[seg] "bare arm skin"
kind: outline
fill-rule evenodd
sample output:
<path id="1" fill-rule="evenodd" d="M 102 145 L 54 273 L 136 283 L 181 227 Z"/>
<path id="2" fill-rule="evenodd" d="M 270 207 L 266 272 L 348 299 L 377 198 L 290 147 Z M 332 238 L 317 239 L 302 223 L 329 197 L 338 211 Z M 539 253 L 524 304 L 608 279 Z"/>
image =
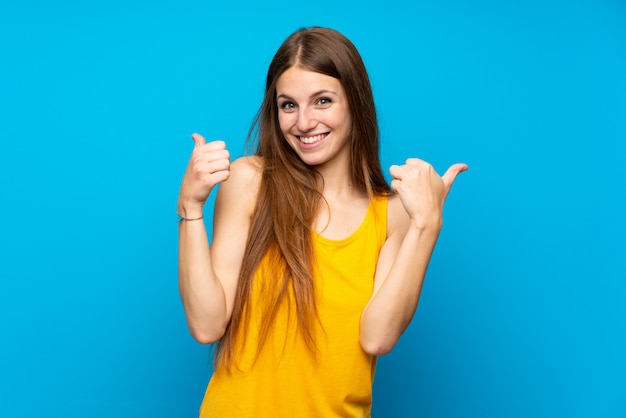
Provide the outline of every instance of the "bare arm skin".
<path id="1" fill-rule="evenodd" d="M 202 207 L 215 185 L 222 181 L 216 199 L 214 214 L 213 243 L 209 246 L 206 229 L 203 221 L 181 221 L 179 227 L 179 289 L 190 333 L 199 343 L 213 343 L 222 337 L 231 316 L 240 269 L 258 184 L 258 171 L 250 159 L 238 159 L 231 166 L 224 142 L 218 141 L 206 143 L 201 136 L 194 134 L 196 144 L 181 186 L 178 206 L 179 214 L 186 218 L 196 218 L 202 215 Z"/>
<path id="2" fill-rule="evenodd" d="M 456 176 L 467 169 L 466 164 L 454 164 L 441 178 L 428 163 L 417 159 L 409 159 L 404 166 L 391 166 L 390 171 L 393 178 L 391 186 L 398 194 L 389 199 L 388 216 L 388 232 L 387 239 L 380 253 L 375 276 L 374 292 L 363 312 L 361 319 L 360 342 L 363 349 L 371 355 L 384 355 L 391 351 L 409 324 L 416 310 L 429 261 L 441 228 L 443 204 Z"/>

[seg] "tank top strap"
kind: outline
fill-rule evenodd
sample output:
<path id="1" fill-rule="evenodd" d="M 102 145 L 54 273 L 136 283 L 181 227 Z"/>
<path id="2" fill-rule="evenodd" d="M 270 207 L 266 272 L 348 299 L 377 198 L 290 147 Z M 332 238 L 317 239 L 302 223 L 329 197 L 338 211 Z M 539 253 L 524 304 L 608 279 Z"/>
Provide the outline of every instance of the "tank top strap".
<path id="1" fill-rule="evenodd" d="M 376 233 L 378 246 L 380 249 L 386 240 L 387 234 L 387 224 L 388 202 L 388 196 L 374 196 L 370 204 L 370 209 L 372 214 L 374 227 L 376 228 Z"/>

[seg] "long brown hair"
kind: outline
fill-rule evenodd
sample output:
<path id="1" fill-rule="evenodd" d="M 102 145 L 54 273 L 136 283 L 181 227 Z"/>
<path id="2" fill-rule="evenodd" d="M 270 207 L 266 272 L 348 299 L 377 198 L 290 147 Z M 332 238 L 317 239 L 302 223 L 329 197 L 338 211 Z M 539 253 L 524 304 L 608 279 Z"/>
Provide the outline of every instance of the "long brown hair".
<path id="1" fill-rule="evenodd" d="M 290 291 L 294 297 L 299 331 L 308 347 L 315 352 L 313 326 L 317 318 L 315 299 L 315 287 L 312 273 L 314 256 L 311 238 L 311 228 L 322 197 L 319 188 L 322 180 L 314 167 L 304 164 L 284 138 L 278 122 L 278 108 L 276 100 L 276 84 L 279 77 L 293 65 L 339 79 L 347 97 L 352 119 L 351 143 L 351 179 L 356 187 L 370 196 L 390 194 L 390 189 L 382 173 L 379 157 L 379 134 L 374 101 L 367 71 L 357 50 L 347 38 L 335 30 L 317 27 L 299 29 L 288 37 L 276 53 L 268 69 L 264 99 L 250 131 L 249 139 L 255 139 L 257 146 L 255 154 L 260 157 L 263 165 L 261 183 L 242 264 L 232 316 L 224 335 L 217 345 L 216 364 L 223 363 L 228 370 L 234 359 L 235 340 L 240 329 L 249 323 L 249 305 L 251 301 L 253 278 L 263 257 L 268 255 L 276 283 L 276 291 L 270 293 L 259 331 L 258 355 L 281 304 Z"/>

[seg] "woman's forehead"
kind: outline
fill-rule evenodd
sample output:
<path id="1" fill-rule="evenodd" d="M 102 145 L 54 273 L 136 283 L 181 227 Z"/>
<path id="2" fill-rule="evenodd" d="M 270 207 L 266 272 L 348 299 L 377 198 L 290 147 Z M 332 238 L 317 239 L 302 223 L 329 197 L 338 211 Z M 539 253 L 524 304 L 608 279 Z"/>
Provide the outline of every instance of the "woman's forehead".
<path id="1" fill-rule="evenodd" d="M 293 66 L 288 69 L 278 78 L 276 86 L 276 92 L 277 96 L 286 96 L 296 98 L 302 97 L 306 98 L 319 92 L 326 92 L 339 95 L 343 95 L 343 89 L 339 80 L 333 77 L 297 66 Z"/>

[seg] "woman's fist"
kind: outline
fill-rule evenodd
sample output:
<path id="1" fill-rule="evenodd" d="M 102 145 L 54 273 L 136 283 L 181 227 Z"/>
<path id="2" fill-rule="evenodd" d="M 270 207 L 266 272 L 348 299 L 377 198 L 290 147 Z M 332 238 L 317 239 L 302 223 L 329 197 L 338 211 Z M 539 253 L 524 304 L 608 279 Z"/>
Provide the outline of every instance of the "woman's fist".
<path id="1" fill-rule="evenodd" d="M 469 167 L 465 164 L 455 164 L 450 167 L 443 176 L 439 176 L 431 165 L 421 159 L 411 158 L 402 166 L 394 165 L 390 167 L 390 173 L 392 177 L 391 187 L 398 195 L 412 222 L 419 227 L 424 227 L 430 223 L 440 222 L 444 202 L 457 175 Z"/>
<path id="2" fill-rule="evenodd" d="M 195 145 L 182 181 L 179 197 L 179 214 L 186 217 L 201 215 L 202 208 L 213 188 L 219 183 L 228 179 L 230 172 L 230 155 L 223 141 L 217 141 L 207 142 L 200 134 L 193 134 L 192 137 L 195 143 Z"/>

